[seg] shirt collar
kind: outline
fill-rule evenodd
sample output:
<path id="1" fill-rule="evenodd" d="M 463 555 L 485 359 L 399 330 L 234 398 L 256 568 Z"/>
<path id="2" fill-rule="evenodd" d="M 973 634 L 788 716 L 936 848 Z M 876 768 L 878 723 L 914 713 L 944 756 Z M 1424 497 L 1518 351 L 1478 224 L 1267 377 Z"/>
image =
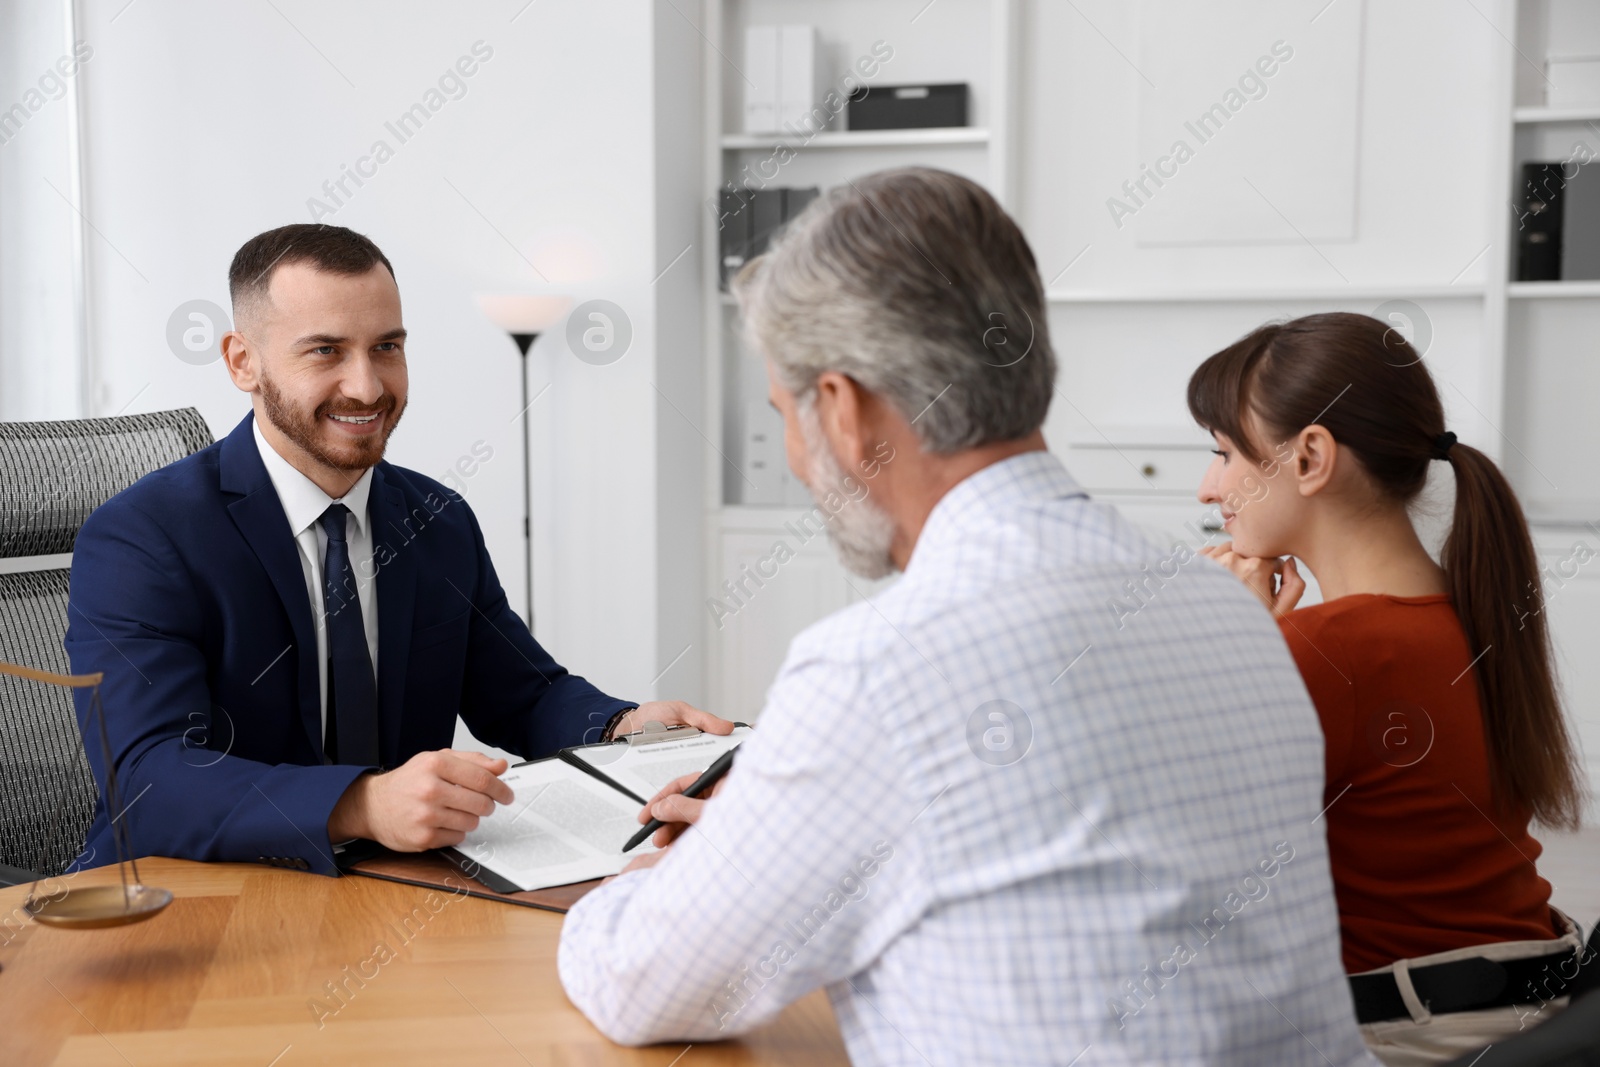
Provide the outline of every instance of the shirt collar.
<path id="1" fill-rule="evenodd" d="M 252 429 L 258 450 L 290 525 L 292 535 L 296 536 L 319 520 L 328 507 L 336 501 L 279 454 L 264 437 L 257 420 L 253 420 Z M 368 501 L 373 471 L 369 467 L 338 502 L 343 503 L 355 517 L 360 531 L 366 532 L 368 520 Z"/>
<path id="2" fill-rule="evenodd" d="M 1035 450 L 1012 456 L 980 469 L 950 489 L 934 506 L 923 526 L 906 567 L 908 575 L 920 561 L 937 556 L 943 546 L 958 542 L 977 517 L 1014 511 L 1025 502 L 1087 495 L 1070 474 L 1057 456 L 1045 450 Z"/>

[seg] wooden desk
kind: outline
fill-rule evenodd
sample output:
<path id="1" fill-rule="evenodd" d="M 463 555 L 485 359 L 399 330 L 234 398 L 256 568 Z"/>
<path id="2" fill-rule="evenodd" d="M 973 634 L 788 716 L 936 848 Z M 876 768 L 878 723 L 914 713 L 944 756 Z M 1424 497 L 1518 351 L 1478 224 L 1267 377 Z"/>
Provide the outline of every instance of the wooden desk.
<path id="1" fill-rule="evenodd" d="M 627 1049 L 607 1042 L 568 1002 L 559 984 L 555 960 L 562 915 L 479 899 L 450 897 L 420 888 L 358 877 L 331 878 L 261 866 L 147 859 L 139 861 L 144 882 L 172 890 L 176 898 L 166 911 L 144 924 L 98 931 L 66 931 L 20 922 L 28 887 L 0 890 L 0 1065 L 245 1065 L 263 1067 L 361 1063 L 509 1065 L 645 1064 L 686 1067 L 735 1064 L 847 1064 L 832 1009 L 821 991 L 803 999 L 769 1026 L 736 1042 Z M 115 883 L 115 867 L 85 872 L 67 880 L 72 886 Z"/>

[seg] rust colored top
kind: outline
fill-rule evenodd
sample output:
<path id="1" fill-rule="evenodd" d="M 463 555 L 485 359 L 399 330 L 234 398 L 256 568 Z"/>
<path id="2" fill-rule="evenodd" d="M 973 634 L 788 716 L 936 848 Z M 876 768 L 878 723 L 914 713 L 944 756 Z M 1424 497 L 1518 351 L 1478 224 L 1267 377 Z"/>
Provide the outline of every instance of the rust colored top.
<path id="1" fill-rule="evenodd" d="M 1322 722 L 1326 743 L 1325 821 L 1347 973 L 1359 973 L 1406 959 L 1498 941 L 1551 939 L 1559 935 L 1549 905 L 1550 887 L 1534 867 L 1542 847 L 1529 833 L 1528 813 L 1497 813 L 1493 805 L 1479 695 L 1468 641 L 1448 594 L 1414 597 L 1356 594 L 1292 612 L 1279 623 Z"/>

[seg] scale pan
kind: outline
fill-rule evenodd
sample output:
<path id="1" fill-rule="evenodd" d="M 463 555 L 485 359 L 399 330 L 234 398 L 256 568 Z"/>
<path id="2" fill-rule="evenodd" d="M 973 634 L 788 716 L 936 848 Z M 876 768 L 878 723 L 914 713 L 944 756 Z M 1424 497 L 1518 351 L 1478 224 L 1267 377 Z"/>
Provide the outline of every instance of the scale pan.
<path id="1" fill-rule="evenodd" d="M 121 885 L 76 888 L 38 899 L 30 899 L 23 904 L 24 909 L 35 921 L 46 925 L 76 929 L 93 929 L 123 926 L 147 920 L 165 909 L 174 900 L 170 890 L 139 885 L 129 885 L 125 891 Z"/>

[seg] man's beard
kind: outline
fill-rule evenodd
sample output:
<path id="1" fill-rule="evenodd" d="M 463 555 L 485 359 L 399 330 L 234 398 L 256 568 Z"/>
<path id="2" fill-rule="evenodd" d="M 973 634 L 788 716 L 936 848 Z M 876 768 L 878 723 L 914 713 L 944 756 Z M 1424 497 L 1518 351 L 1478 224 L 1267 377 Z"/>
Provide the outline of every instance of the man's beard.
<path id="1" fill-rule="evenodd" d="M 798 404 L 799 423 L 807 454 L 807 487 L 825 517 L 830 513 L 824 502 L 831 493 L 846 501 L 825 525 L 827 534 L 845 568 L 860 577 L 871 580 L 884 577 L 895 569 L 890 552 L 891 544 L 896 531 L 892 518 L 865 494 L 857 497 L 845 487 L 848 479 L 860 490 L 864 488 L 859 479 L 852 479 L 836 459 L 822 429 L 814 398 Z"/>
<path id="2" fill-rule="evenodd" d="M 388 439 L 398 425 L 404 409 L 393 394 L 385 392 L 376 405 L 365 407 L 341 401 L 325 401 L 308 415 L 288 401 L 264 373 L 259 381 L 266 414 L 270 422 L 295 445 L 329 468 L 348 472 L 363 471 L 376 465 L 384 456 Z M 365 437 L 348 438 L 338 445 L 324 440 L 324 419 L 331 414 L 369 414 L 376 410 L 385 424 L 380 433 Z"/>

